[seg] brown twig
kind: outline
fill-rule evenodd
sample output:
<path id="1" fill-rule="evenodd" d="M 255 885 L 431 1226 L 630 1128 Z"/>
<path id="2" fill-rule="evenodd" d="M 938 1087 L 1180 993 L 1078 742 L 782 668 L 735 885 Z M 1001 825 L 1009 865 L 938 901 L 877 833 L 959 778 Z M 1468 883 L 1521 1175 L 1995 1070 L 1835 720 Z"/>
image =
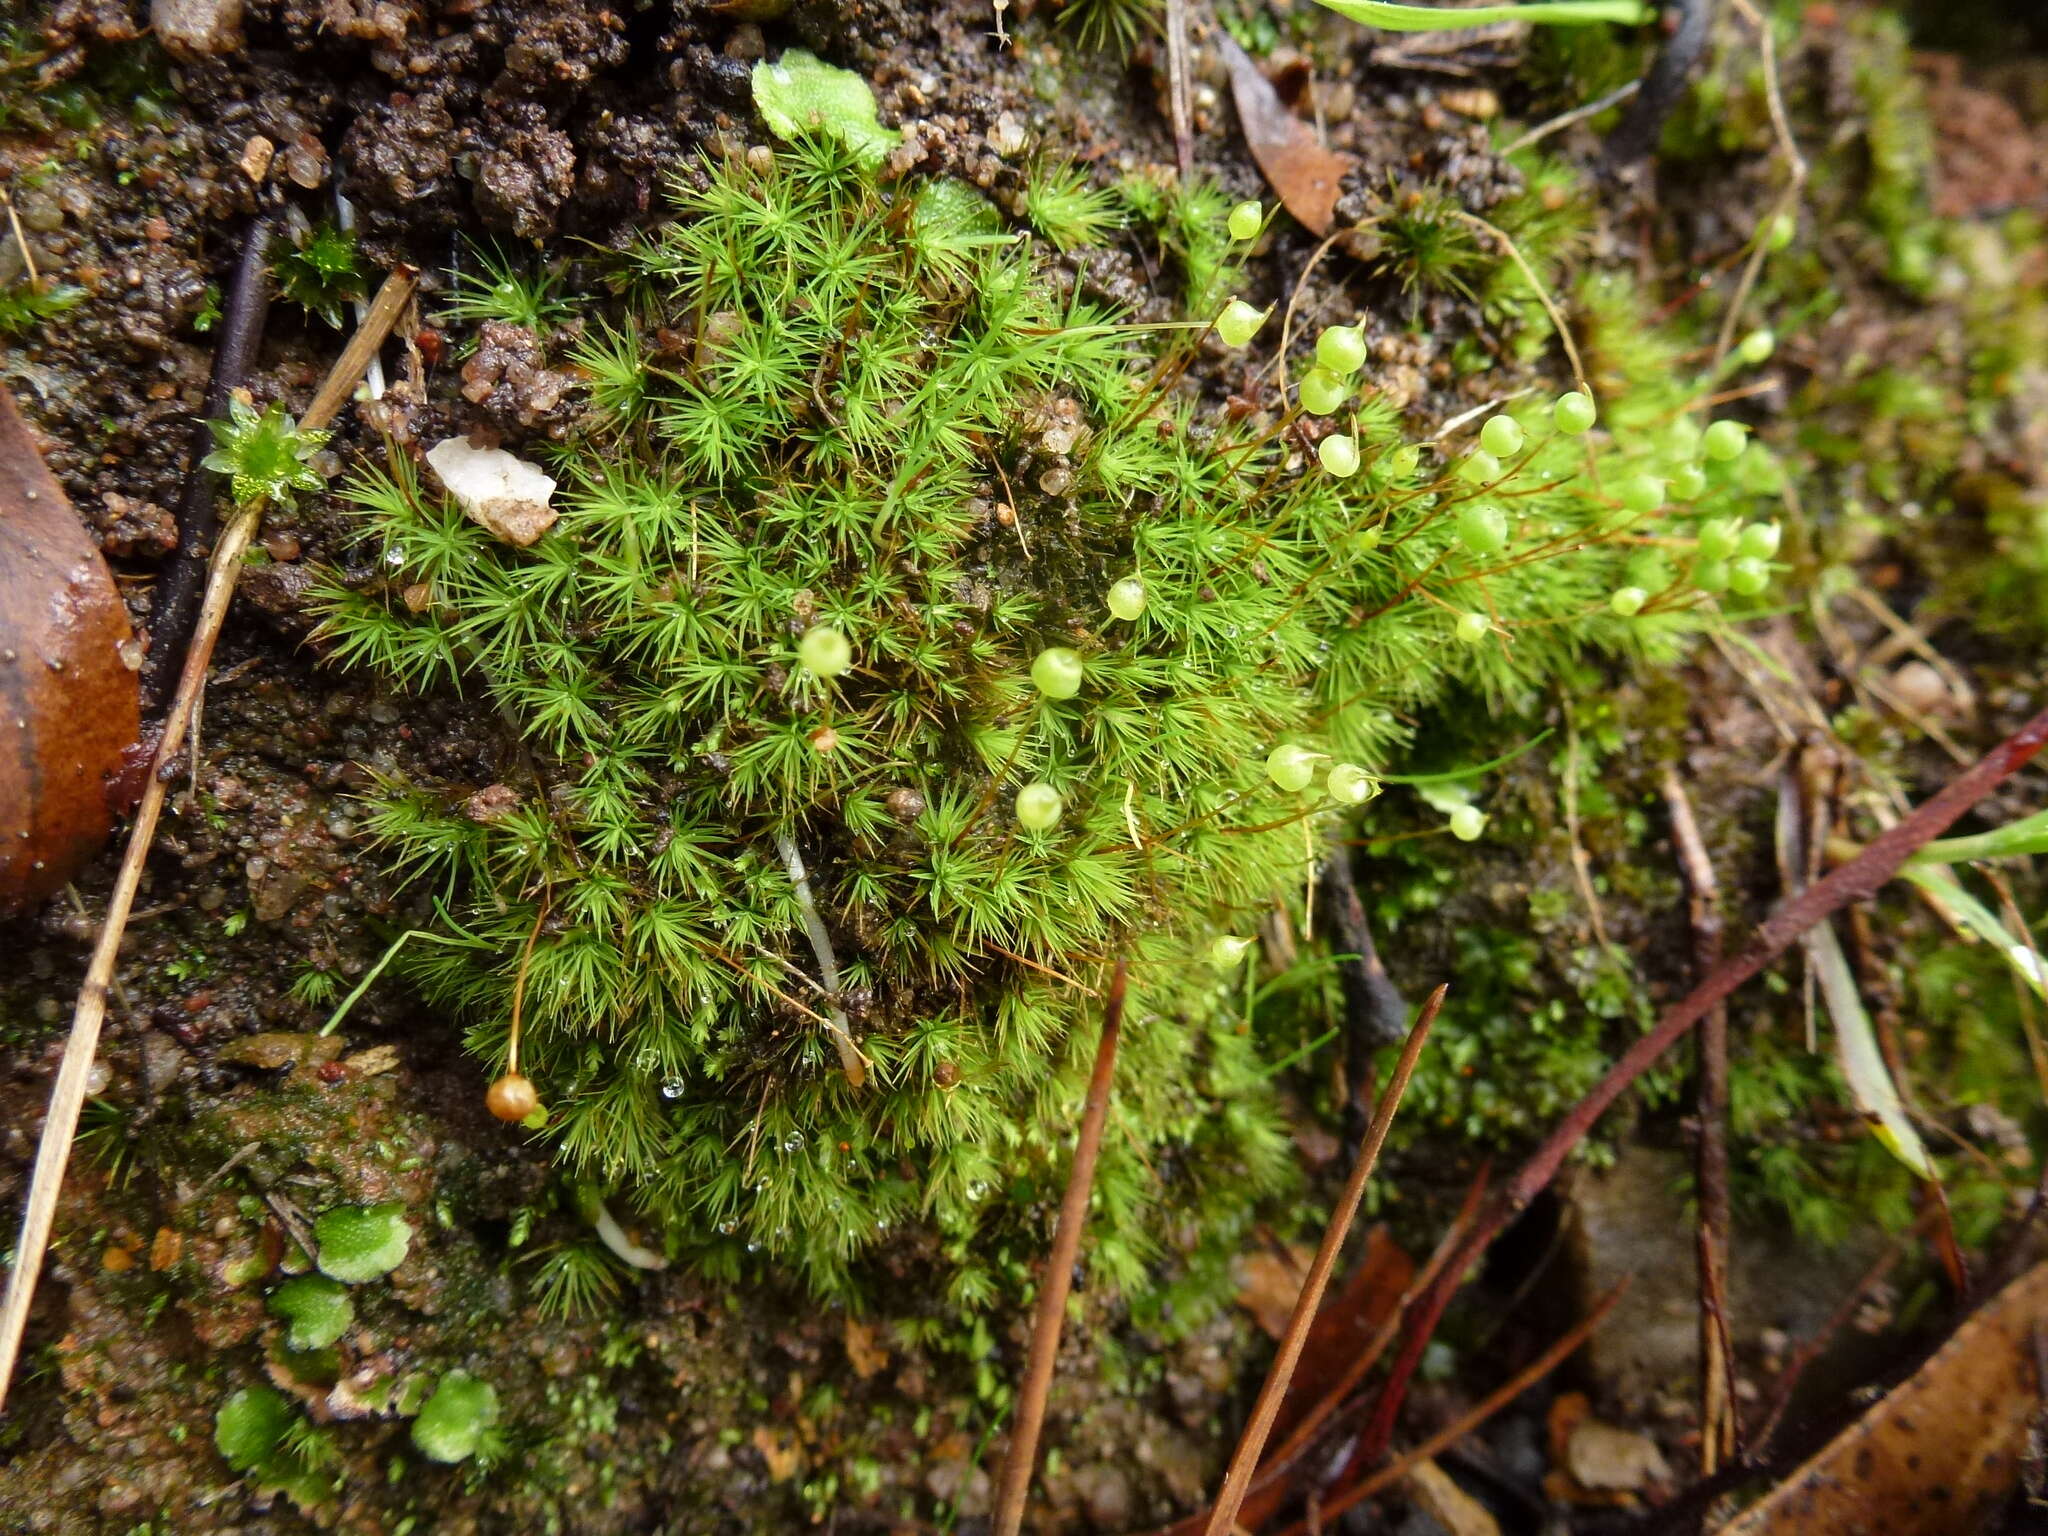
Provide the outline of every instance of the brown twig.
<path id="1" fill-rule="evenodd" d="M 996 1500 L 993 1528 L 998 1536 L 1017 1536 L 1023 1519 L 1059 1343 L 1110 1096 L 1127 985 L 1127 961 L 1117 959 L 1108 992 L 1103 1023 L 1072 1164 L 1035 1313 L 1026 1370 Z"/>
<path id="2" fill-rule="evenodd" d="M 1733 1359 L 1726 1279 L 1731 1225 L 1727 1144 L 1728 1076 L 1727 1016 L 1725 1006 L 1715 1006 L 1702 1021 L 1697 1042 L 1696 1114 L 1699 1126 L 1695 1160 L 1698 1197 L 1696 1247 L 1701 1418 L 1700 1461 L 1702 1475 L 1710 1476 L 1736 1454 L 1740 1443 L 1734 1392 Z M 1661 787 L 1671 821 L 1673 841 L 1689 893 L 1689 915 L 1698 977 L 1710 976 L 1721 959 L 1723 925 L 1718 906 L 1718 887 L 1710 857 L 1676 766 L 1667 766 Z"/>
<path id="3" fill-rule="evenodd" d="M 1625 1293 L 1630 1282 L 1626 1278 L 1598 1301 L 1589 1315 L 1507 1382 L 1446 1426 L 1382 1468 L 1322 1502 L 1319 1513 L 1326 1522 L 1405 1478 L 1418 1462 L 1433 1457 L 1491 1419 L 1580 1348 Z M 1290 1527 L 1282 1536 L 1305 1536 L 1303 1525 Z"/>
<path id="4" fill-rule="evenodd" d="M 1184 181 L 1193 174 L 1193 137 L 1191 104 L 1190 49 L 1188 31 L 1189 0 L 1166 0 L 1166 34 L 1170 112 L 1179 172 Z"/>
<path id="5" fill-rule="evenodd" d="M 169 770 L 182 747 L 239 574 L 242 558 L 262 518 L 261 502 L 239 508 L 223 529 L 179 685 L 171 703 L 74 1013 L 73 1023 L 48 1106 L 4 1302 L 0 1302 L 0 1407 L 4 1405 L 56 1213 L 57 1201 L 96 1051 L 119 949 L 170 782 Z M 322 429 L 332 421 L 412 293 L 418 273 L 402 266 L 385 281 L 365 318 L 298 424 L 303 431 Z"/>
<path id="6" fill-rule="evenodd" d="M 1381 1099 L 1368 1135 L 1327 1224 L 1322 1242 L 1295 1302 L 1289 1323 L 1260 1395 L 1228 1467 L 1207 1526 L 1207 1536 L 1229 1536 L 1279 1410 L 1337 1258 L 1417 1060 L 1447 993 L 1447 985 L 1439 985 L 1426 1000 Z"/>
<path id="7" fill-rule="evenodd" d="M 1620 1056 L 1598 1084 L 1570 1111 L 1498 1195 L 1420 1304 L 1361 1444 L 1361 1460 L 1371 1460 L 1385 1451 L 1408 1383 L 1447 1303 L 1469 1268 L 1491 1242 L 1552 1181 L 1565 1159 L 1609 1106 L 1694 1025 L 1819 922 L 1851 902 L 1874 896 L 1893 876 L 1907 857 L 1933 839 L 2048 745 L 2048 710 L 2044 710 L 1923 804 L 1871 842 L 1860 854 L 1783 903 L 1757 930 L 1747 947 L 1721 965 Z"/>

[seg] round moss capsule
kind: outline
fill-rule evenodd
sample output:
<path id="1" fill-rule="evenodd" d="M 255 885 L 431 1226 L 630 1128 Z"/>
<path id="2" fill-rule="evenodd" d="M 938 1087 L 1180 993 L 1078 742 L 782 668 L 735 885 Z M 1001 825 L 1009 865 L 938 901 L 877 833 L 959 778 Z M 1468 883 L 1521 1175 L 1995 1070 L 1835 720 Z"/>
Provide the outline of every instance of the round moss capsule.
<path id="1" fill-rule="evenodd" d="M 1492 626 L 1487 615 L 1477 612 L 1467 612 L 1460 615 L 1456 623 L 1454 633 L 1459 641 L 1469 644 L 1476 644 L 1485 639 Z"/>
<path id="2" fill-rule="evenodd" d="M 1147 592 L 1143 581 L 1134 575 L 1119 580 L 1110 587 L 1105 597 L 1105 603 L 1113 617 L 1127 622 L 1134 621 L 1142 615 L 1147 603 Z"/>
<path id="3" fill-rule="evenodd" d="M 1034 686 L 1046 697 L 1060 700 L 1071 699 L 1079 693 L 1084 679 L 1083 661 L 1077 651 L 1066 647 L 1051 647 L 1042 651 L 1032 664 L 1030 673 Z"/>
<path id="4" fill-rule="evenodd" d="M 1775 335 L 1770 329 L 1759 329 L 1744 336 L 1735 349 L 1741 362 L 1750 366 L 1757 366 L 1768 360 L 1775 351 Z"/>
<path id="5" fill-rule="evenodd" d="M 1292 743 L 1284 743 L 1272 749 L 1266 761 L 1266 771 L 1269 778 L 1280 789 L 1292 793 L 1306 789 L 1313 780 L 1317 765 L 1326 755 Z"/>
<path id="6" fill-rule="evenodd" d="M 1716 518 L 1701 524 L 1696 535 L 1698 555 L 1704 561 L 1723 561 L 1733 556 L 1738 547 L 1740 531 L 1734 519 Z"/>
<path id="7" fill-rule="evenodd" d="M 1481 428 L 1480 443 L 1483 449 L 1499 458 L 1509 457 L 1520 451 L 1524 441 L 1524 432 L 1519 422 L 1507 415 L 1497 415 L 1488 419 Z"/>
<path id="8" fill-rule="evenodd" d="M 1673 469 L 1668 486 L 1669 494 L 1673 500 L 1690 501 L 1704 493 L 1707 484 L 1704 470 L 1697 463 L 1684 463 Z"/>
<path id="9" fill-rule="evenodd" d="M 1729 419 L 1713 421 L 1705 430 L 1702 440 L 1702 447 L 1707 457 L 1718 462 L 1728 462 L 1740 457 L 1747 443 L 1748 430 L 1742 423 Z"/>
<path id="10" fill-rule="evenodd" d="M 1226 224 L 1227 230 L 1232 239 L 1241 242 L 1249 242 L 1258 236 L 1264 225 L 1264 212 L 1258 200 L 1246 200 L 1234 206 L 1227 215 Z"/>
<path id="11" fill-rule="evenodd" d="M 1768 561 L 1777 555 L 1782 539 L 1782 530 L 1777 523 L 1757 523 L 1744 526 L 1737 541 L 1736 554 L 1757 561 Z"/>
<path id="12" fill-rule="evenodd" d="M 1314 415 L 1329 415 L 1339 409 L 1351 396 L 1354 388 L 1350 382 L 1325 368 L 1318 366 L 1309 369 L 1301 379 L 1298 389 L 1298 398 L 1302 408 Z"/>
<path id="13" fill-rule="evenodd" d="M 1789 213 L 1780 213 L 1773 219 L 1766 236 L 1766 248 L 1773 253 L 1780 252 L 1789 247 L 1796 235 L 1797 229 L 1796 219 Z"/>
<path id="14" fill-rule="evenodd" d="M 1212 327 L 1225 345 L 1232 348 L 1243 348 L 1257 334 L 1267 316 L 1267 311 L 1257 309 L 1240 298 L 1233 298 L 1216 317 Z"/>
<path id="15" fill-rule="evenodd" d="M 806 631 L 799 642 L 797 659 L 804 669 L 823 679 L 837 678 L 852 666 L 852 650 L 849 640 L 840 630 L 828 625 L 817 625 Z"/>
<path id="16" fill-rule="evenodd" d="M 1340 479 L 1349 478 L 1357 472 L 1360 464 L 1360 455 L 1354 439 L 1346 434 L 1334 434 L 1320 441 L 1317 448 L 1318 459 L 1325 471 Z"/>
<path id="17" fill-rule="evenodd" d="M 1637 474 L 1624 479 L 1617 488 L 1617 496 L 1626 511 L 1640 515 L 1646 515 L 1655 511 L 1665 503 L 1666 481 L 1660 477 L 1647 474 Z"/>
<path id="18" fill-rule="evenodd" d="M 1484 831 L 1487 820 L 1486 815 L 1476 807 L 1468 804 L 1457 806 L 1450 814 L 1448 825 L 1452 835 L 1461 841 L 1470 842 L 1480 837 Z"/>
<path id="19" fill-rule="evenodd" d="M 1557 429 L 1564 434 L 1576 436 L 1588 431 L 1597 421 L 1597 409 L 1593 400 L 1589 395 L 1577 390 L 1561 394 L 1553 406 L 1553 421 Z"/>
<path id="20" fill-rule="evenodd" d="M 519 1073 L 506 1073 L 490 1084 L 486 1094 L 486 1107 L 493 1116 L 507 1123 L 522 1121 L 540 1109 L 540 1102 L 537 1090 L 531 1080 Z"/>
<path id="21" fill-rule="evenodd" d="M 1692 583 L 1701 591 L 1715 594 L 1728 590 L 1731 575 L 1728 563 L 1720 559 L 1703 559 L 1696 563 L 1692 572 Z"/>
<path id="22" fill-rule="evenodd" d="M 1643 588 L 1636 586 L 1625 586 L 1612 593 L 1609 599 L 1609 608 L 1616 615 L 1622 617 L 1632 617 L 1641 612 L 1648 599 L 1648 594 Z"/>
<path id="23" fill-rule="evenodd" d="M 1209 957 L 1212 964 L 1220 968 L 1229 969 L 1240 963 L 1256 941 L 1249 937 L 1224 934 L 1216 937 L 1209 947 Z"/>
<path id="24" fill-rule="evenodd" d="M 1379 784 L 1367 771 L 1355 764 L 1344 762 L 1332 764 L 1326 779 L 1326 790 L 1331 799 L 1341 805 L 1353 806 L 1365 803 L 1378 793 Z"/>
<path id="25" fill-rule="evenodd" d="M 1315 354 L 1318 363 L 1333 374 L 1346 377 L 1358 372 L 1366 361 L 1367 351 L 1364 335 L 1360 327 L 1339 325 L 1325 328 L 1317 339 Z"/>
<path id="26" fill-rule="evenodd" d="M 1469 455 L 1458 464 L 1457 473 L 1464 480 L 1477 484 L 1489 483 L 1500 478 L 1502 468 L 1497 456 L 1480 448 Z"/>
<path id="27" fill-rule="evenodd" d="M 1404 444 L 1387 452 L 1375 460 L 1372 472 L 1375 479 L 1385 481 L 1405 480 L 1413 477 L 1419 467 L 1421 454 L 1419 447 L 1412 444 Z"/>
<path id="28" fill-rule="evenodd" d="M 1063 810 L 1063 799 L 1052 785 L 1042 782 L 1035 782 L 1020 788 L 1015 799 L 1015 813 L 1019 824 L 1029 831 L 1048 831 L 1059 823 Z"/>
<path id="29" fill-rule="evenodd" d="M 1497 502 L 1481 501 L 1468 503 L 1459 509 L 1456 518 L 1456 528 L 1460 540 L 1471 553 L 1484 556 L 1497 553 L 1505 547 L 1508 537 L 1508 521 L 1506 512 Z"/>
<path id="30" fill-rule="evenodd" d="M 1731 591 L 1740 596 L 1756 596 L 1765 591 L 1770 583 L 1770 569 L 1765 560 L 1755 558 L 1739 557 L 1728 564 L 1728 586 Z"/>

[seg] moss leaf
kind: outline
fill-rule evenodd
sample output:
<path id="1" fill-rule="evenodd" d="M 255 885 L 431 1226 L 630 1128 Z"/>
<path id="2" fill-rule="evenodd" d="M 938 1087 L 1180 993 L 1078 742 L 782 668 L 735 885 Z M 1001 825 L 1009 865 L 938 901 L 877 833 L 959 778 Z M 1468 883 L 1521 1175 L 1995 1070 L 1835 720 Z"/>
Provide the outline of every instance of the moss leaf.
<path id="1" fill-rule="evenodd" d="M 246 1472 L 269 1457 L 276 1448 L 290 1420 L 290 1410 L 282 1394 L 266 1385 L 241 1389 L 229 1397 L 217 1411 L 215 1443 L 224 1458 L 237 1472 Z"/>
<path id="2" fill-rule="evenodd" d="M 489 1383 L 458 1369 L 446 1374 L 413 1423 L 412 1442 L 427 1458 L 444 1463 L 458 1463 L 474 1454 L 485 1433 L 495 1421 L 499 1412 L 496 1392 Z"/>
<path id="3" fill-rule="evenodd" d="M 321 1351 L 336 1341 L 354 1320 L 354 1308 L 343 1285 L 322 1275 L 305 1275 L 287 1281 L 268 1300 L 269 1311 L 288 1320 L 287 1344 L 293 1351 Z"/>
<path id="4" fill-rule="evenodd" d="M 412 1233 L 395 1204 L 372 1207 L 340 1207 L 324 1213 L 315 1223 L 319 1270 L 332 1279 L 351 1284 L 381 1278 L 405 1259 Z"/>
<path id="5" fill-rule="evenodd" d="M 851 71 L 826 64 L 804 49 L 789 49 L 775 62 L 762 61 L 754 67 L 752 82 L 755 105 L 772 132 L 787 141 L 808 132 L 820 132 L 842 143 L 865 163 L 877 164 L 901 142 L 901 134 L 880 124 L 874 95 L 864 79 Z"/>

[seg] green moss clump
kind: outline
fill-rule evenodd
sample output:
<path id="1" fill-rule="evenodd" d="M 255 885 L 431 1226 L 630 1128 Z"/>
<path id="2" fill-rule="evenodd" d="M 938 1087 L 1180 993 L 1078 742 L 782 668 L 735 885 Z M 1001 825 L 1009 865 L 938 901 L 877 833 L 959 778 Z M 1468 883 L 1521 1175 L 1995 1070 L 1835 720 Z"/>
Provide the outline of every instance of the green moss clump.
<path id="1" fill-rule="evenodd" d="M 543 780 L 482 817 L 464 811 L 472 786 L 386 784 L 374 820 L 392 860 L 449 892 L 450 934 L 413 972 L 472 1021 L 472 1048 L 502 1064 L 515 1004 L 559 1159 L 653 1217 L 672 1251 L 729 1275 L 760 1253 L 828 1288 L 895 1223 L 922 1218 L 939 1231 L 960 1303 L 1027 1277 L 1037 1228 L 998 1240 L 1018 1210 L 1043 1209 L 1062 1175 L 1109 959 L 1132 959 L 1135 998 L 1091 1235 L 1096 1275 L 1128 1284 L 1158 1250 L 1164 1209 L 1227 1242 L 1253 1194 L 1291 1167 L 1255 1042 L 1225 1003 L 1235 981 L 1206 962 L 1213 924 L 1242 933 L 1302 890 L 1338 809 L 1319 787 L 1288 793 L 1266 775 L 1268 753 L 1288 741 L 1376 771 L 1400 756 L 1423 712 L 1455 689 L 1504 711 L 1526 702 L 1580 649 L 1666 655 L 1701 611 L 1684 511 L 1630 512 L 1610 488 L 1697 453 L 1698 433 L 1671 435 L 1694 393 L 1617 290 L 1595 316 L 1618 326 L 1605 428 L 1572 438 L 1535 405 L 1522 416 L 1528 447 L 1481 487 L 1402 439 L 1394 410 L 1366 390 L 1331 419 L 1218 421 L 1173 388 L 1189 334 L 1156 358 L 1130 330 L 1056 293 L 1029 246 L 926 211 L 957 202 L 916 183 L 884 184 L 844 145 L 805 139 L 786 152 L 704 162 L 678 182 L 676 213 L 626 263 L 584 427 L 556 456 L 567 503 L 554 530 L 524 551 L 492 540 L 397 457 L 353 488 L 382 576 L 368 587 L 330 586 L 325 635 L 339 661 L 480 694 L 520 725 Z M 1482 495 L 1506 508 L 1504 547 L 1477 554 L 1458 538 L 1459 508 Z M 1320 470 L 1303 437 L 1335 427 L 1356 439 L 1365 468 L 1343 480 Z M 824 625 L 851 642 L 851 669 L 825 677 L 802 665 L 801 637 Z M 1082 685 L 1071 699 L 1039 691 L 1032 662 L 1055 647 L 1079 653 Z M 1064 807 L 1051 829 L 1018 824 L 1016 791 L 1044 782 Z M 1147 593 L 1136 621 L 1113 619 L 1104 593 L 1132 573 Z M 1607 603 L 1625 583 L 1649 594 L 1632 618 Z M 1715 498 L 1742 492 L 1717 464 Z"/>

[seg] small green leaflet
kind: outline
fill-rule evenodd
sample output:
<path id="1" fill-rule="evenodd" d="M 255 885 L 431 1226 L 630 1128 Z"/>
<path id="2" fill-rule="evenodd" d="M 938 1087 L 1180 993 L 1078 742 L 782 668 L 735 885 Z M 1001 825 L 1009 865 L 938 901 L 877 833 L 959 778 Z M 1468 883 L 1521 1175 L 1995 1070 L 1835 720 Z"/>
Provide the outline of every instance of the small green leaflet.
<path id="1" fill-rule="evenodd" d="M 880 124 L 875 99 L 865 79 L 851 71 L 826 64 L 804 49 L 792 48 L 773 63 L 764 60 L 755 66 L 752 76 L 754 102 L 770 130 L 785 141 L 813 131 L 841 141 L 865 164 L 878 165 L 901 141 L 901 134 Z"/>

